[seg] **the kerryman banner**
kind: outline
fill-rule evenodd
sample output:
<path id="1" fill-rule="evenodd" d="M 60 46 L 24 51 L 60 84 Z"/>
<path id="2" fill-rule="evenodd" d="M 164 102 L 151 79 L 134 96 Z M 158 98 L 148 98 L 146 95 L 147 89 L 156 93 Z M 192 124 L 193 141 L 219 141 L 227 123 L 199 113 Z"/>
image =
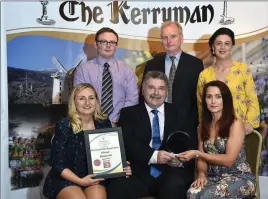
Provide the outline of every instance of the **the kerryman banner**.
<path id="1" fill-rule="evenodd" d="M 264 139 L 264 149 L 262 155 L 262 165 L 260 175 L 268 175 L 267 132 L 266 124 L 268 120 L 268 8 L 268 2 L 209 2 L 191 2 L 173 1 L 169 2 L 111 1 L 56 1 L 20 2 L 1 2 L 3 31 L 6 36 L 6 49 L 1 46 L 1 53 L 6 50 L 7 68 L 7 74 L 8 82 L 8 93 L 9 129 L 9 152 L 1 149 L 1 153 L 8 153 L 9 161 L 0 164 L 8 164 L 9 169 L 7 190 L 11 190 L 11 198 L 17 197 L 31 199 L 42 198 L 42 183 L 49 169 L 48 162 L 49 156 L 50 140 L 54 132 L 54 126 L 55 122 L 66 115 L 67 103 L 72 86 L 72 73 L 76 66 L 89 60 L 97 55 L 93 45 L 95 33 L 102 27 L 111 27 L 119 34 L 119 41 L 116 58 L 123 60 L 133 68 L 140 80 L 142 76 L 145 62 L 150 59 L 157 53 L 163 51 L 160 38 L 160 25 L 167 20 L 177 21 L 182 25 L 184 37 L 183 50 L 188 52 L 202 59 L 206 67 L 213 63 L 214 59 L 210 54 L 208 46 L 208 40 L 212 33 L 220 27 L 227 27 L 235 31 L 236 45 L 233 49 L 233 58 L 247 63 L 252 70 L 257 88 L 261 111 L 261 127 L 260 131 Z"/>

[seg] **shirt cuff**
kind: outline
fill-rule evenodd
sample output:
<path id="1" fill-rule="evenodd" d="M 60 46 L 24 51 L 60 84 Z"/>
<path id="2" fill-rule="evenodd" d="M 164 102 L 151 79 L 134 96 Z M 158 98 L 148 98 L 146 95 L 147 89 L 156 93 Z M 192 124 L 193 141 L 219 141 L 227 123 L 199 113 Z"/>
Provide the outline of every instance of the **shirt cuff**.
<path id="1" fill-rule="evenodd" d="M 118 122 L 120 115 L 119 114 L 115 115 L 116 114 L 111 113 L 109 117 L 109 118 L 111 122 L 116 121 Z"/>
<path id="2" fill-rule="evenodd" d="M 160 151 L 156 150 L 155 150 L 149 162 L 149 164 L 157 164 L 157 160 L 158 152 Z"/>

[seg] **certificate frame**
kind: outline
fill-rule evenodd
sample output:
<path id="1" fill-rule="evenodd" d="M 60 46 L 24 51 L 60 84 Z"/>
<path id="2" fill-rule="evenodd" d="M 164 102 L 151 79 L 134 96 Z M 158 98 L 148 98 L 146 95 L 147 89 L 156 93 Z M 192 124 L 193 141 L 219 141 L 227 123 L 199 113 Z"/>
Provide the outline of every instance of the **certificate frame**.
<path id="1" fill-rule="evenodd" d="M 88 170 L 89 174 L 96 174 L 95 178 L 106 178 L 104 179 L 110 178 L 126 176 L 126 175 L 123 169 L 127 166 L 127 164 L 124 145 L 122 131 L 121 127 L 116 127 L 112 128 L 107 128 L 92 130 L 85 130 L 84 133 L 86 152 L 87 158 Z"/>

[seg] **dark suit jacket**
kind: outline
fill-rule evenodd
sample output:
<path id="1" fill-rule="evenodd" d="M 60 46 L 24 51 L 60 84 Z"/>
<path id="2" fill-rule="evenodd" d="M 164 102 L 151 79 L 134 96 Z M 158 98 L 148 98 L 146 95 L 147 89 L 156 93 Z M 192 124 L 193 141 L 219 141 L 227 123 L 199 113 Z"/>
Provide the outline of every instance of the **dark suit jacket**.
<path id="1" fill-rule="evenodd" d="M 178 115 L 177 121 L 179 130 L 187 132 L 191 138 L 191 147 L 196 149 L 197 145 L 197 134 L 198 118 L 197 99 L 196 95 L 197 83 L 200 72 L 204 69 L 203 62 L 199 59 L 193 56 L 186 53 L 182 52 L 177 68 L 173 84 L 172 99 L 172 103 L 177 112 L 177 117 Z M 149 71 L 155 70 L 165 73 L 165 58 L 166 54 L 156 55 L 153 59 L 148 61 L 145 66 L 144 75 Z"/>
<path id="2" fill-rule="evenodd" d="M 133 174 L 140 173 L 149 173 L 150 168 L 148 164 L 155 150 L 150 147 L 149 144 L 152 138 L 152 132 L 150 120 L 147 110 L 144 103 L 139 104 L 134 106 L 122 108 L 120 116 L 118 126 L 121 126 L 123 134 L 124 143 L 127 159 L 131 164 L 132 172 Z M 172 105 L 168 103 L 165 103 L 165 112 L 164 135 L 163 140 L 159 150 L 166 149 L 165 141 L 169 134 L 177 130 L 176 124 L 177 120 L 176 113 Z M 166 165 L 157 165 L 163 168 L 161 170 L 165 169 Z"/>

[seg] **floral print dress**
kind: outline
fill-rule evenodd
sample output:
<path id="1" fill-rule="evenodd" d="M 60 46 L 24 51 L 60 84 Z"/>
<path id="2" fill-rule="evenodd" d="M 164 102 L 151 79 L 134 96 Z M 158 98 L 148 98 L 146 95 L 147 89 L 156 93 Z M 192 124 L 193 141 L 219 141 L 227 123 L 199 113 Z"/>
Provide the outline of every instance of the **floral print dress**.
<path id="1" fill-rule="evenodd" d="M 252 173 L 249 165 L 246 160 L 245 146 L 243 145 L 236 161 L 231 167 L 229 167 L 218 165 L 208 165 L 207 185 L 203 189 L 199 188 L 195 188 L 191 187 L 187 193 L 187 198 L 192 199 L 230 198 L 251 198 L 255 193 L 256 182 L 255 178 Z M 204 152 L 211 154 L 225 154 L 226 150 L 227 138 L 217 138 L 213 144 L 210 140 L 204 141 Z"/>
<path id="2" fill-rule="evenodd" d="M 260 115 L 259 104 L 255 85 L 252 74 L 248 66 L 244 63 L 236 61 L 233 61 L 233 65 L 230 70 L 226 78 L 224 83 L 228 86 L 232 94 L 234 107 L 235 111 L 236 117 L 243 121 L 243 122 L 251 124 L 254 128 L 258 128 L 260 123 Z M 199 121 L 201 124 L 202 118 L 202 97 L 203 89 L 205 84 L 211 81 L 216 80 L 216 73 L 213 66 L 210 66 L 202 71 L 199 76 L 197 88 L 197 101 L 199 116 Z"/>

